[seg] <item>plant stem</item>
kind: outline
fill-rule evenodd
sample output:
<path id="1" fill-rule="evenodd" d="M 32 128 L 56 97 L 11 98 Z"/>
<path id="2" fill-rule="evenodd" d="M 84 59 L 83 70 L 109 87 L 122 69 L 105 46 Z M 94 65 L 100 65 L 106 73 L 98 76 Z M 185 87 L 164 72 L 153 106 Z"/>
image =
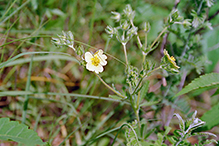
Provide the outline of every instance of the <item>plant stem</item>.
<path id="1" fill-rule="evenodd" d="M 134 95 L 131 95 L 130 100 L 131 105 L 134 111 L 134 113 L 136 117 L 138 124 L 139 130 L 140 128 L 140 122 L 139 113 L 139 109 L 137 105 L 136 107 L 136 104 L 132 97 Z"/>
<path id="2" fill-rule="evenodd" d="M 136 34 L 137 38 L 140 48 L 142 48 L 142 46 L 143 46 L 139 37 L 140 36 Z M 133 28 L 134 26 L 135 28 L 133 21 L 134 20 L 130 20 L 130 22 Z"/>
<path id="3" fill-rule="evenodd" d="M 140 101 L 140 92 L 138 92 L 137 102 L 136 103 L 137 109 L 139 109 Z"/>
<path id="4" fill-rule="evenodd" d="M 107 40 L 104 50 L 104 52 L 107 52 L 108 46 L 111 39 L 110 36 Z"/>
<path id="5" fill-rule="evenodd" d="M 167 29 L 168 27 L 167 25 L 158 36 L 151 45 L 150 48 L 152 48 L 161 36 Z"/>
<path id="6" fill-rule="evenodd" d="M 124 53 L 127 66 L 128 64 L 127 54 L 126 47 L 126 43 L 122 43 L 124 51 Z"/>
<path id="7" fill-rule="evenodd" d="M 95 73 L 95 74 L 99 79 L 105 86 L 116 94 L 120 97 L 124 99 L 126 98 L 126 97 L 117 92 L 117 91 L 108 85 L 99 75 Z"/>
<path id="8" fill-rule="evenodd" d="M 144 51 L 146 50 L 147 46 L 147 32 L 145 32 L 145 40 Z M 143 56 L 142 63 L 143 64 L 144 64 L 145 60 L 147 54 L 144 52 L 142 51 Z M 143 70 L 143 65 L 142 67 Z"/>
<path id="9" fill-rule="evenodd" d="M 135 106 L 134 110 L 135 114 L 138 124 L 139 130 L 140 128 L 140 123 L 139 112 L 139 108 L 138 107 L 136 108 Z"/>
<path id="10" fill-rule="evenodd" d="M 135 93 L 140 85 L 144 78 L 153 72 L 161 68 L 161 66 L 158 67 L 149 72 L 140 79 L 136 87 L 132 93 L 132 95 Z"/>

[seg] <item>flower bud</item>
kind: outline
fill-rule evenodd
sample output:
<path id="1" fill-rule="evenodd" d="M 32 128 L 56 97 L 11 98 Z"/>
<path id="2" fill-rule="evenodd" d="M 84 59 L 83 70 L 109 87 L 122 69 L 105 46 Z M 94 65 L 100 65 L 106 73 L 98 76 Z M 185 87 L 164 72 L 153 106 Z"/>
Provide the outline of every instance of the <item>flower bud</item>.
<path id="1" fill-rule="evenodd" d="M 175 61 L 176 61 L 174 57 L 172 55 L 170 58 L 170 56 L 166 50 L 164 50 L 164 55 L 161 61 L 161 65 L 163 65 L 161 67 L 167 71 L 169 71 L 173 73 L 178 73 L 179 72 L 179 68 L 181 67 L 177 66 Z"/>
<path id="2" fill-rule="evenodd" d="M 117 12 L 112 12 L 114 11 L 110 12 L 114 15 L 112 16 L 111 17 L 111 18 L 116 20 L 118 22 L 120 20 L 121 16 L 121 14 Z"/>
<path id="3" fill-rule="evenodd" d="M 149 22 L 145 22 L 143 28 L 143 30 L 147 33 L 150 31 L 151 27 Z"/>
<path id="4" fill-rule="evenodd" d="M 134 12 L 129 4 L 125 6 L 127 7 L 124 9 L 124 14 L 128 19 L 133 20 L 135 15 L 135 10 Z"/>
<path id="5" fill-rule="evenodd" d="M 136 26 L 133 27 L 127 31 L 127 35 L 131 37 L 133 35 L 137 35 L 137 33 L 138 27 L 134 27 Z"/>
<path id="6" fill-rule="evenodd" d="M 128 30 L 130 26 L 126 20 L 122 20 L 124 21 L 121 21 L 120 26 L 123 30 Z"/>
<path id="7" fill-rule="evenodd" d="M 110 26 L 107 26 L 105 30 L 110 36 L 111 37 L 113 37 L 114 32 L 114 28 Z"/>
<path id="8" fill-rule="evenodd" d="M 76 53 L 78 54 L 76 55 L 82 56 L 83 55 L 83 51 L 84 49 L 82 45 L 80 45 L 77 49 Z"/>

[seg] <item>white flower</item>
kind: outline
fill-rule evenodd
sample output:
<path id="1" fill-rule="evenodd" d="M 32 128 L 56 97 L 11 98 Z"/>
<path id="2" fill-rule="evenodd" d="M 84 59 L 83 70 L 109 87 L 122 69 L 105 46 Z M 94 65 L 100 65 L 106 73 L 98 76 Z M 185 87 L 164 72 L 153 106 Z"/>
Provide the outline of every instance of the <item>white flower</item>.
<path id="1" fill-rule="evenodd" d="M 103 72 L 103 65 L 104 67 L 107 63 L 106 58 L 107 60 L 107 56 L 103 54 L 103 51 L 102 50 L 98 50 L 94 55 L 89 52 L 86 52 L 85 55 L 85 60 L 87 64 L 86 65 L 86 69 L 89 69 L 87 70 L 92 71 L 98 74 L 101 72 Z"/>

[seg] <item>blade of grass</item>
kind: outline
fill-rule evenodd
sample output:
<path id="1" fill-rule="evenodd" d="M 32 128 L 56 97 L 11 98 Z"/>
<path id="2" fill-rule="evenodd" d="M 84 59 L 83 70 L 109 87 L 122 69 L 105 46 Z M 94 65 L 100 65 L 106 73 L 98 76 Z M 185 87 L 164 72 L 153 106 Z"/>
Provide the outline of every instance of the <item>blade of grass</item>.
<path id="1" fill-rule="evenodd" d="M 119 130 L 121 127 L 116 127 L 116 128 L 109 130 L 95 137 L 95 139 L 93 139 L 88 143 L 90 144 L 94 143 L 96 141 L 100 138 L 106 135 L 115 131 Z"/>
<path id="2" fill-rule="evenodd" d="M 85 140 L 89 140 L 97 131 L 100 127 L 102 127 L 105 122 L 114 114 L 114 111 L 112 111 L 99 123 L 98 124 L 94 129 L 93 127 L 93 130 L 89 132 L 88 133 L 85 138 Z M 89 143 L 89 141 L 85 142 L 88 143 Z"/>
<path id="3" fill-rule="evenodd" d="M 4 51 L 5 49 L 4 45 L 8 37 L 9 31 L 11 31 L 11 28 L 16 24 L 20 17 L 20 15 L 10 26 L 6 31 L 2 37 L 1 36 L 0 40 L 4 38 L 4 41 L 1 43 L 4 44 L 0 46 L 0 48 L 3 47 L 2 49 L 0 62 L 2 62 L 4 58 L 3 59 L 4 55 Z"/>
<path id="4" fill-rule="evenodd" d="M 18 0 L 14 0 L 14 1 L 9 7 L 0 19 L 0 23 L 5 16 L 6 16 L 9 11 L 13 6 L 16 2 Z"/>
<path id="5" fill-rule="evenodd" d="M 62 143 L 59 144 L 59 146 L 62 146 L 67 139 L 79 129 L 79 127 L 78 127 L 73 131 L 64 139 Z"/>
<path id="6" fill-rule="evenodd" d="M 35 121 L 34 127 L 34 131 L 38 130 L 37 129 L 38 124 L 41 116 L 42 115 L 42 111 L 40 111 Z"/>
<path id="7" fill-rule="evenodd" d="M 97 0 L 95 0 L 94 3 L 93 9 L 92 12 L 92 16 L 90 24 L 89 35 L 89 43 L 88 44 L 92 43 L 91 42 L 93 30 L 95 17 L 96 9 Z M 87 49 L 86 50 L 87 52 Z"/>
<path id="8" fill-rule="evenodd" d="M 32 36 L 18 39 L 11 38 L 9 39 L 13 39 L 15 40 L 5 43 L 2 45 L 0 47 L 6 46 L 7 45 L 18 41 L 30 39 L 38 37 L 46 37 L 44 38 L 48 37 L 48 38 L 52 36 L 40 35 L 36 35 L 38 36 Z"/>
<path id="9" fill-rule="evenodd" d="M 31 1 L 29 0 L 28 0 L 24 3 L 14 11 L 12 12 L 14 13 L 12 13 L 3 20 L 2 19 L 4 18 L 3 16 L 0 23 L 0 25 L 9 19 L 15 14 L 19 11 L 26 5 Z M 8 8 L 11 8 L 12 7 L 17 0 L 15 0 L 15 2 L 13 2 L 13 5 L 12 5 Z M 9 11 L 8 9 L 7 13 Z M 5 16 L 7 14 L 3 15 Z"/>
<path id="10" fill-rule="evenodd" d="M 56 52 L 23 52 L 25 53 L 21 53 L 10 59 L 0 64 L 0 68 L 2 68 L 6 66 L 7 64 L 20 57 L 25 55 L 40 54 L 45 54 L 43 53 L 47 54 L 52 53 L 50 54 L 54 53 L 57 54 L 61 54 L 70 56 L 70 55 L 66 53 Z"/>
<path id="11" fill-rule="evenodd" d="M 18 49 L 22 46 L 26 39 L 24 39 L 14 51 L 9 58 L 9 59 L 16 53 Z M 44 24 L 40 25 L 38 29 L 37 29 L 31 34 L 29 35 L 32 36 L 33 35 L 41 29 L 46 23 L 50 21 L 50 19 L 48 19 Z"/>
<path id="12" fill-rule="evenodd" d="M 4 79 L 2 83 L 5 84 L 6 84 L 11 77 L 14 73 L 15 72 L 17 67 L 15 65 L 7 74 L 4 78 Z"/>
<path id="13" fill-rule="evenodd" d="M 73 116 L 76 117 L 76 118 L 78 122 L 80 127 L 82 126 L 80 119 L 78 116 L 79 115 L 77 111 L 73 105 L 67 102 L 65 102 L 58 100 L 53 99 L 43 98 L 30 96 L 28 97 L 32 99 L 42 100 L 46 100 L 60 103 L 68 105 L 68 106 L 73 110 L 68 112 L 70 113 L 74 113 Z"/>
<path id="14" fill-rule="evenodd" d="M 56 60 L 54 59 L 59 60 L 63 60 L 77 62 L 79 61 L 73 57 L 64 55 L 46 55 L 44 56 L 38 56 L 34 57 L 33 61 L 35 62 L 49 60 Z M 4 66 L 5 67 L 13 66 L 15 65 L 22 64 L 30 62 L 30 58 L 21 58 L 23 59 L 18 59 L 14 61 L 12 61 Z"/>
<path id="15" fill-rule="evenodd" d="M 0 97 L 5 96 L 18 96 L 18 95 L 22 96 L 27 95 L 41 95 L 41 94 L 45 95 L 49 95 L 53 96 L 57 95 L 62 96 L 72 96 L 76 98 L 85 98 L 96 99 L 109 101 L 116 102 L 124 102 L 122 103 L 126 104 L 130 105 L 131 104 L 127 102 L 122 100 L 118 100 L 106 97 L 102 97 L 98 96 L 87 95 L 72 93 L 63 93 L 47 92 L 40 92 L 36 93 L 38 92 L 22 91 L 2 91 L 4 92 L 0 92 Z"/>
<path id="16" fill-rule="evenodd" d="M 29 98 L 28 95 L 25 95 L 25 99 L 23 107 L 22 118 L 22 123 L 24 124 L 26 120 L 26 117 L 28 105 Z M 30 87 L 30 83 L 31 81 L 30 76 L 31 78 L 31 73 L 33 62 L 33 56 L 32 54 L 31 59 L 29 66 L 28 75 L 26 85 L 25 91 L 29 91 Z"/>

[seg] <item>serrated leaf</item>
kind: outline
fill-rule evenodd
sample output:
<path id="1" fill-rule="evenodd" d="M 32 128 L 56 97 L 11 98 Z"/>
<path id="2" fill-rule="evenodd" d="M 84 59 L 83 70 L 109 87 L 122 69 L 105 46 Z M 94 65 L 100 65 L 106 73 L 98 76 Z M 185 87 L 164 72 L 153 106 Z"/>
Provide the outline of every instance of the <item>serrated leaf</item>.
<path id="1" fill-rule="evenodd" d="M 27 126 L 16 121 L 10 121 L 10 119 L 8 118 L 0 118 L 0 139 L 3 140 L 11 140 L 20 143 L 22 143 L 28 146 L 32 146 L 41 145 L 45 144 L 40 138 L 35 131 L 28 129 L 28 127 Z"/>
<path id="2" fill-rule="evenodd" d="M 219 113 L 218 115 L 219 111 L 219 102 L 218 104 L 212 107 L 209 111 L 205 112 L 203 116 L 200 118 L 201 120 L 206 122 L 204 126 L 198 129 L 198 131 L 210 130 L 211 129 L 215 126 L 219 124 Z"/>
<path id="3" fill-rule="evenodd" d="M 200 89 L 204 89 L 208 90 L 214 88 L 219 87 L 219 74 L 217 73 L 212 73 L 208 74 L 201 76 L 200 77 L 195 79 L 189 84 L 185 87 L 172 98 L 174 98 L 183 94 L 193 91 Z"/>

